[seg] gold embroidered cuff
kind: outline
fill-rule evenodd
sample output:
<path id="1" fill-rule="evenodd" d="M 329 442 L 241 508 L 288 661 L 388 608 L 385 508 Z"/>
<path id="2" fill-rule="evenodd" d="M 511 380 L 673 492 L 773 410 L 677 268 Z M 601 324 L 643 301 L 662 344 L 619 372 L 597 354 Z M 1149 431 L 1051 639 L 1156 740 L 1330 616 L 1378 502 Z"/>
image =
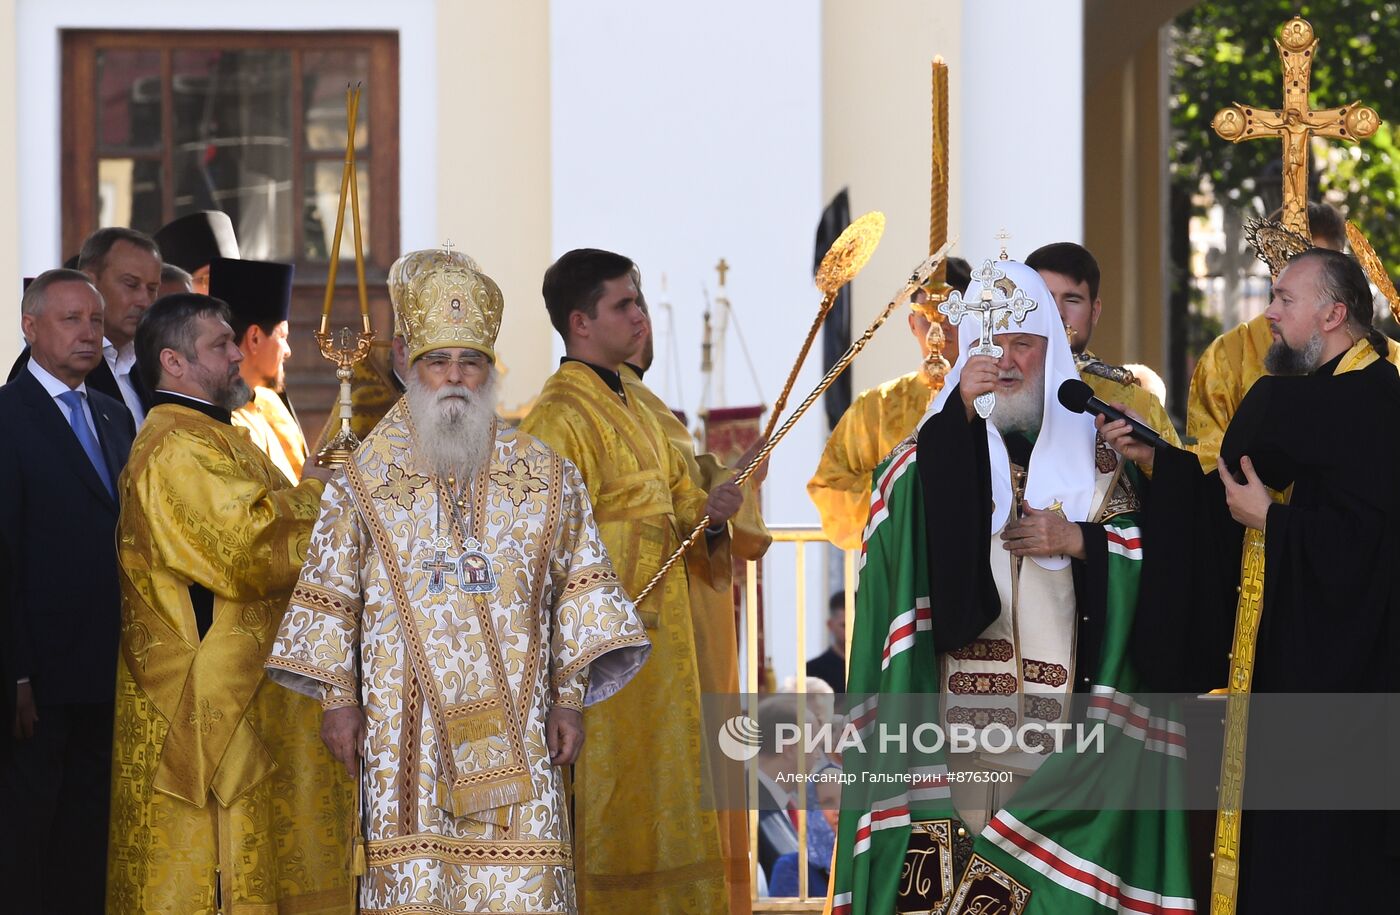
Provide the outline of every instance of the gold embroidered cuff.
<path id="1" fill-rule="evenodd" d="M 331 684 L 323 683 L 321 691 L 320 703 L 323 710 L 346 707 L 359 707 L 358 697 L 353 692 Z"/>
<path id="2" fill-rule="evenodd" d="M 587 690 L 589 669 L 585 666 L 574 676 L 557 684 L 557 695 L 553 703 L 555 706 L 569 708 L 582 711 Z"/>

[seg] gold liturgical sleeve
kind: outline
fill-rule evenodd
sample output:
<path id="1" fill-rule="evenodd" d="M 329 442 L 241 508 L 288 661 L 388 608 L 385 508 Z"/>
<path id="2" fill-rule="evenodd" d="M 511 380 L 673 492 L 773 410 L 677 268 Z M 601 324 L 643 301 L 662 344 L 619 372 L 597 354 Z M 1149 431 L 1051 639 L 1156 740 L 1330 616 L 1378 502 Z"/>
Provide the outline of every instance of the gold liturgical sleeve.
<path id="1" fill-rule="evenodd" d="M 913 432 L 918 422 L 929 406 L 932 390 L 923 371 L 915 371 L 860 394 L 843 415 L 829 437 L 814 475 L 807 485 L 807 490 L 820 515 L 823 531 L 831 542 L 842 549 L 860 549 L 870 508 L 870 495 L 873 470 L 896 445 Z"/>

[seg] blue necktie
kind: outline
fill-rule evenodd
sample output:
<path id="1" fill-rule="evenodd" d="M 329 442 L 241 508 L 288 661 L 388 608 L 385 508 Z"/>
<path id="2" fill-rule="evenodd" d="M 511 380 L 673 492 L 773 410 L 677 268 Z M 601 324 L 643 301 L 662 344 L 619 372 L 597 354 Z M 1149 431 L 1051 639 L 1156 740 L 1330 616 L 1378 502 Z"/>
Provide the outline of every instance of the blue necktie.
<path id="1" fill-rule="evenodd" d="M 111 478 L 99 445 L 93 432 L 87 423 L 83 407 L 84 395 L 80 392 L 72 390 L 61 393 L 59 397 L 69 408 L 69 421 L 75 435 L 109 494 L 114 495 Z"/>

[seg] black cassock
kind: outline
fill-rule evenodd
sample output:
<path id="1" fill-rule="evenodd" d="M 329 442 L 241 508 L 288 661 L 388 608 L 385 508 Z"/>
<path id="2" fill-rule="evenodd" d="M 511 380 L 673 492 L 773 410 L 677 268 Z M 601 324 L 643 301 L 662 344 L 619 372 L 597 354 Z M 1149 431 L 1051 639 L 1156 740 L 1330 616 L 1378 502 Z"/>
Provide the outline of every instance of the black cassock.
<path id="1" fill-rule="evenodd" d="M 1252 685 L 1254 693 L 1397 693 L 1400 671 L 1395 615 L 1400 609 L 1400 380 L 1395 367 L 1382 359 L 1363 369 L 1333 376 L 1340 356 L 1308 376 L 1260 378 L 1244 398 L 1224 437 L 1220 454 L 1237 478 L 1240 458 L 1248 455 L 1263 483 L 1277 491 L 1293 486 L 1288 504 L 1270 507 L 1265 530 L 1265 582 Z M 1141 594 L 1134 634 L 1133 659 L 1154 691 L 1204 692 L 1227 684 L 1244 530 L 1230 516 L 1218 473 L 1203 473 L 1195 454 L 1159 447 L 1144 502 L 1152 536 L 1145 537 Z M 1386 812 L 1250 810 L 1250 773 L 1294 766 L 1295 759 L 1285 754 L 1255 754 L 1266 737 L 1251 728 L 1241 842 L 1240 912 L 1394 911 L 1393 873 L 1400 860 L 1396 815 Z M 1292 737 L 1300 753 L 1321 752 L 1326 722 L 1297 722 Z M 1299 765 L 1297 792 L 1310 791 L 1309 770 Z"/>

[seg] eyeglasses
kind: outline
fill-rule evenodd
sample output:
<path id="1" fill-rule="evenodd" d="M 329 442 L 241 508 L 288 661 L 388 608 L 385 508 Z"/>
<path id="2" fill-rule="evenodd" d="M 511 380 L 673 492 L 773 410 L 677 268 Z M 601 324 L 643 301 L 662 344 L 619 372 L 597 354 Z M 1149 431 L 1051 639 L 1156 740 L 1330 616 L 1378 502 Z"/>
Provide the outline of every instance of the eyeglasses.
<path id="1" fill-rule="evenodd" d="M 489 363 L 488 359 L 480 354 L 468 354 L 456 360 L 444 353 L 431 352 L 420 358 L 422 363 L 432 372 L 436 374 L 446 374 L 451 366 L 456 365 L 462 374 L 474 374 L 484 372 Z"/>

